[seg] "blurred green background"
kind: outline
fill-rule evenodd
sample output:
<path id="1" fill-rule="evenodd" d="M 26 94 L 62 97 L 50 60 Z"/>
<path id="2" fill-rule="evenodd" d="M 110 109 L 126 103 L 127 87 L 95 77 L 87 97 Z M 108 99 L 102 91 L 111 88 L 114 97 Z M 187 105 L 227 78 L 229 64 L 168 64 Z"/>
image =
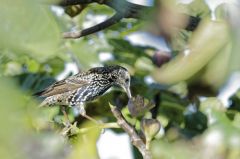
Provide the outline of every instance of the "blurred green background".
<path id="1" fill-rule="evenodd" d="M 68 108 L 68 113 L 72 122 L 78 121 L 76 129 L 67 137 L 61 136 L 63 116 L 58 107 L 40 109 L 37 107 L 41 99 L 34 98 L 32 94 L 46 87 L 55 81 L 73 74 L 81 70 L 86 70 L 94 66 L 111 65 L 117 64 L 126 67 L 132 75 L 131 90 L 134 97 L 138 94 L 156 105 L 151 111 L 153 117 L 158 119 L 161 124 L 161 130 L 151 144 L 151 151 L 155 159 L 186 158 L 218 158 L 235 159 L 240 158 L 240 91 L 236 91 L 239 86 L 240 57 L 239 50 L 240 25 L 238 3 L 234 1 L 218 5 L 214 11 L 215 21 L 210 7 L 203 0 L 196 0 L 189 3 L 181 3 L 177 1 L 156 1 L 151 8 L 152 12 L 142 11 L 147 16 L 141 19 L 125 18 L 120 22 L 100 32 L 78 39 L 62 39 L 62 32 L 76 29 L 79 30 L 94 25 L 115 13 L 111 8 L 94 3 L 88 5 L 76 16 L 72 18 L 68 15 L 74 8 L 67 8 L 68 14 L 61 7 L 50 5 L 56 2 L 32 0 L 11 1 L 3 0 L 0 3 L 0 96 L 0 158 L 10 159 L 43 158 L 56 159 L 99 158 L 96 143 L 102 131 L 102 127 L 96 126 L 81 117 L 74 116 L 73 110 Z M 138 131 L 142 116 L 150 118 L 151 114 L 148 112 L 135 119 L 131 117 L 127 107 L 127 96 L 119 90 L 115 90 L 88 104 L 87 111 L 89 115 L 107 122 L 114 122 L 115 120 L 109 108 L 108 102 L 123 108 L 123 114 L 130 123 L 135 123 Z M 138 38 L 133 41 L 126 40 L 135 32 L 146 32 L 153 37 L 165 39 L 169 51 L 146 45 L 135 45 L 146 39 Z M 188 31 L 184 29 L 188 21 L 186 16 L 181 15 L 189 15 L 201 18 L 200 22 L 194 31 Z M 222 95 L 226 90 L 230 90 L 230 84 L 236 90 L 227 95 L 228 102 L 224 102 Z M 134 158 L 142 158 L 136 150 L 132 148 Z M 120 129 L 112 129 L 117 133 L 125 133 Z M 234 75 L 238 75 L 235 81 L 229 80 Z"/>

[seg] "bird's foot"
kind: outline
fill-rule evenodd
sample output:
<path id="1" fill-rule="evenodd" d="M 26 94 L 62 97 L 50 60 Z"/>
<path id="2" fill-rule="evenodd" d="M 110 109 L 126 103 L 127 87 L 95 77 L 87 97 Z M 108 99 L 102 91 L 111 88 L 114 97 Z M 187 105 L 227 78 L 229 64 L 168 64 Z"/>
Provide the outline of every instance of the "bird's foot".
<path id="1" fill-rule="evenodd" d="M 66 120 L 68 121 L 63 122 L 64 127 L 66 128 L 67 127 L 71 127 L 72 123 L 71 125 L 70 121 Z"/>
<path id="2" fill-rule="evenodd" d="M 67 137 L 65 136 L 70 136 L 74 134 L 75 134 L 78 129 L 77 126 L 77 122 L 76 122 L 73 124 L 70 123 L 70 122 L 67 122 L 63 123 L 65 127 L 62 129 L 61 134 L 62 136 Z"/>

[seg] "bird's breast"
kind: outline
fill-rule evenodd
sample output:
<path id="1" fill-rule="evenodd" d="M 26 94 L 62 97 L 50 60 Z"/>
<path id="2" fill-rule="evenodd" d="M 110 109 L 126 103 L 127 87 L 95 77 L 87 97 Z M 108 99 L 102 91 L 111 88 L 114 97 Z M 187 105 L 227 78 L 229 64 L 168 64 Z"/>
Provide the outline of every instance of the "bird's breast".
<path id="1" fill-rule="evenodd" d="M 89 101 L 91 101 L 95 99 L 99 96 L 100 96 L 108 90 L 111 86 L 110 84 L 104 85 L 104 83 L 100 83 L 100 81 L 98 84 L 94 84 L 84 87 L 82 87 L 76 90 L 73 94 L 68 100 L 71 105 L 75 105 L 79 103 L 83 103 Z"/>

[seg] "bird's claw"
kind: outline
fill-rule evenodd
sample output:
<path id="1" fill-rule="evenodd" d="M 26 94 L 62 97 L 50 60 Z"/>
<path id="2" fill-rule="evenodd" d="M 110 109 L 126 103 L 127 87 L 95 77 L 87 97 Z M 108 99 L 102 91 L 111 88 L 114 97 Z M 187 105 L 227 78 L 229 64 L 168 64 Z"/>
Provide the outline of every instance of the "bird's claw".
<path id="1" fill-rule="evenodd" d="M 63 123 L 65 127 L 62 129 L 61 134 L 61 135 L 65 137 L 68 136 L 72 135 L 76 133 L 76 129 L 78 129 L 77 126 L 77 122 L 76 122 L 73 124 L 69 123 L 71 122 L 65 122 L 67 123 Z"/>
<path id="2" fill-rule="evenodd" d="M 64 122 L 63 123 L 64 127 L 66 128 L 71 127 L 72 124 L 68 121 Z"/>

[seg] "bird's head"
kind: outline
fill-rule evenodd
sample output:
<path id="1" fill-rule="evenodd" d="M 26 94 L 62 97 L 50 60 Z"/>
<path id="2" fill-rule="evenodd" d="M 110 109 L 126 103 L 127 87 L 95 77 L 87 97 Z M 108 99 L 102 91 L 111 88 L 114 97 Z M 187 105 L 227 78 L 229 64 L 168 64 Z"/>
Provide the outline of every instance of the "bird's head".
<path id="1" fill-rule="evenodd" d="M 133 97 L 131 96 L 130 85 L 130 75 L 127 69 L 124 68 L 119 66 L 120 67 L 116 70 L 117 78 L 115 82 L 115 84 L 123 88 L 125 92 L 126 92 L 129 98 Z"/>

